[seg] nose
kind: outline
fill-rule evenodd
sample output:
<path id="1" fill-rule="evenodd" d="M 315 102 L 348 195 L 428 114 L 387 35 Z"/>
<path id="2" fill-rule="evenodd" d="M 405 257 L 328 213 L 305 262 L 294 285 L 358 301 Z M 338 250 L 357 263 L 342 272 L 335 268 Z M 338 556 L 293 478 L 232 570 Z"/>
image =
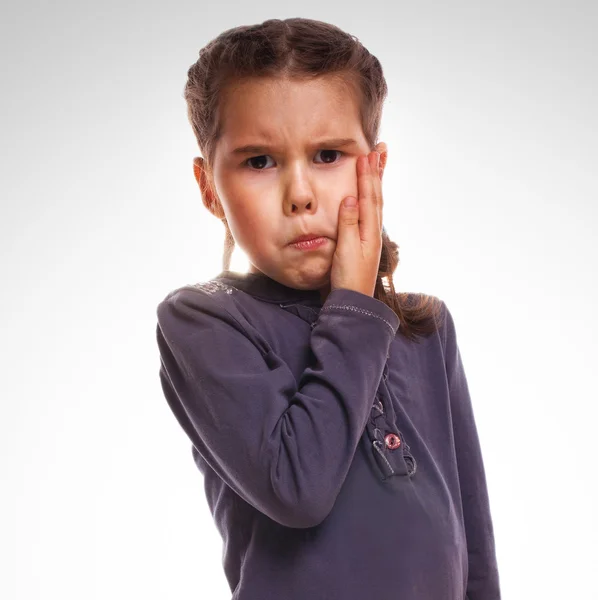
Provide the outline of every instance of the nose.
<path id="1" fill-rule="evenodd" d="M 289 167 L 283 181 L 285 201 L 285 210 L 290 213 L 295 214 L 307 211 L 311 212 L 315 212 L 317 203 L 312 181 L 308 167 L 302 164 L 296 164 Z"/>

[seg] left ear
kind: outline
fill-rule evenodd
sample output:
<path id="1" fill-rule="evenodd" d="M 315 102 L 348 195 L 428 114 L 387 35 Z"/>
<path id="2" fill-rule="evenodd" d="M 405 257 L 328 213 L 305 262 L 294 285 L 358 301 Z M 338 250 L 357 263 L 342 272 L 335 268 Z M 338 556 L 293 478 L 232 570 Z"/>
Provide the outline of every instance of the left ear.
<path id="1" fill-rule="evenodd" d="M 380 168 L 382 169 L 382 173 L 381 178 L 382 176 L 386 165 L 387 159 L 387 146 L 384 142 L 380 142 L 375 146 L 374 150 L 380 153 Z"/>

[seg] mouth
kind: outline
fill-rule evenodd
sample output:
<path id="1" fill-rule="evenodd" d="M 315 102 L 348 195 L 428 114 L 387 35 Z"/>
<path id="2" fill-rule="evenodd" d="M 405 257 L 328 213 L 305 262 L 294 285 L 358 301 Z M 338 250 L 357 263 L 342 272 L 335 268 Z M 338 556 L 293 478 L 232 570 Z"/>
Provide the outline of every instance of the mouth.
<path id="1" fill-rule="evenodd" d="M 307 239 L 291 242 L 289 245 L 299 250 L 312 250 L 320 248 L 327 244 L 329 240 L 327 237 L 321 236 L 302 236 Z"/>
<path id="2" fill-rule="evenodd" d="M 307 241 L 319 239 L 324 237 L 326 237 L 320 234 L 304 234 L 297 237 L 290 242 L 290 244 L 295 244 L 301 242 L 307 242 Z"/>

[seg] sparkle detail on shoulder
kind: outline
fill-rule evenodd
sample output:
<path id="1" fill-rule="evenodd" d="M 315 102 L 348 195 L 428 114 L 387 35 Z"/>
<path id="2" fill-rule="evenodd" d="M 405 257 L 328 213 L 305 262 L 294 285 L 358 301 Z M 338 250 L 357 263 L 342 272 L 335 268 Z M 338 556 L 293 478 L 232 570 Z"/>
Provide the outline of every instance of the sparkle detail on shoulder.
<path id="1" fill-rule="evenodd" d="M 232 294 L 236 288 L 219 281 L 215 280 L 204 282 L 198 282 L 190 286 L 201 290 L 211 295 L 219 291 L 224 291 L 228 294 Z"/>

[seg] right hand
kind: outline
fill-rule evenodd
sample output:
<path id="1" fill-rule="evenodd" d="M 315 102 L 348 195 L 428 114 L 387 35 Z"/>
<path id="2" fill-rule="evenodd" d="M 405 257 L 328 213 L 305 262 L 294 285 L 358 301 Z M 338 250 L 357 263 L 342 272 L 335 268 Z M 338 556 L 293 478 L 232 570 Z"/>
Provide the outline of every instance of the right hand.
<path id="1" fill-rule="evenodd" d="M 345 199 L 340 203 L 339 210 L 337 241 L 331 269 L 331 291 L 338 288 L 351 289 L 373 297 L 377 278 L 382 246 L 382 224 L 383 202 L 379 166 L 379 153 L 372 152 L 367 155 L 360 155 L 356 161 L 358 192 L 357 204 L 352 207 L 345 207 Z"/>

